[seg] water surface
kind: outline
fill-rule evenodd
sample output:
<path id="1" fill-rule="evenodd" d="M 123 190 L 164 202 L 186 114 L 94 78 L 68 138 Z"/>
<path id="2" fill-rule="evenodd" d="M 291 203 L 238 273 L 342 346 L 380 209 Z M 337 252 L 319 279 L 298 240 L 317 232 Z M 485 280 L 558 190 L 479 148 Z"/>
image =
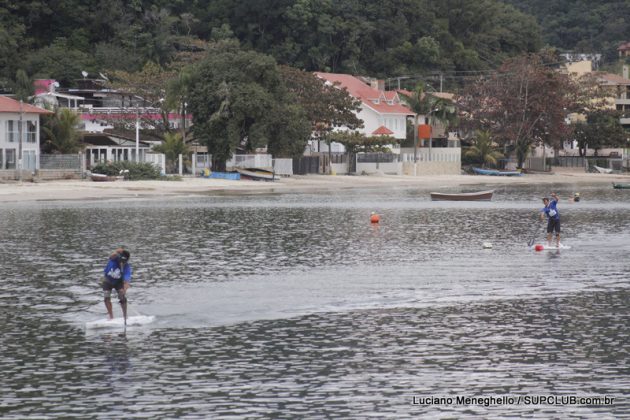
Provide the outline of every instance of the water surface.
<path id="1" fill-rule="evenodd" d="M 0 415 L 4 418 L 237 418 L 258 417 L 281 418 L 399 418 L 473 415 L 486 418 L 575 416 L 621 418 L 630 412 L 629 309 L 630 193 L 600 186 L 555 185 L 543 187 L 499 186 L 491 203 L 430 202 L 427 190 L 407 188 L 367 189 L 335 193 L 193 197 L 162 202 L 155 200 L 113 200 L 93 203 L 53 202 L 3 205 L 0 209 L 0 258 L 5 287 L 0 290 L 0 370 Z M 105 315 L 97 283 L 107 255 L 120 243 L 131 249 L 135 278 L 130 294 L 130 313 L 157 316 L 153 324 L 124 331 L 84 331 L 83 323 Z M 497 405 L 413 405 L 414 397 L 529 395 L 615 396 L 612 406 Z M 581 192 L 581 203 L 560 202 L 566 251 L 537 253 L 526 249 L 529 239 L 542 240 L 544 225 L 537 218 L 541 198 L 549 189 L 557 190 L 562 198 Z M 368 223 L 372 210 L 382 215 L 378 226 Z M 482 249 L 483 242 L 492 242 L 493 249 Z M 471 186 L 448 191 L 484 189 Z"/>

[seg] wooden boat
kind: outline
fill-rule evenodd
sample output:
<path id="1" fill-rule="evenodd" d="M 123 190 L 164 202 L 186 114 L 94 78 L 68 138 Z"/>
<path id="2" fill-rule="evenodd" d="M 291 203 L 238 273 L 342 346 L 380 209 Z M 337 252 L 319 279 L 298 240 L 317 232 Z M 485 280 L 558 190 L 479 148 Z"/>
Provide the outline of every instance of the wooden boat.
<path id="1" fill-rule="evenodd" d="M 463 193 L 447 193 L 431 192 L 430 194 L 432 201 L 491 201 L 494 191 L 495 190 L 489 190 L 485 191 Z"/>
<path id="2" fill-rule="evenodd" d="M 616 189 L 630 189 L 630 183 L 613 183 L 613 188 Z"/>
<path id="3" fill-rule="evenodd" d="M 609 168 L 605 168 L 594 165 L 593 164 L 593 168 L 598 172 L 601 173 L 608 174 L 612 173 L 613 170 Z"/>
<path id="4" fill-rule="evenodd" d="M 274 181 L 276 177 L 273 171 L 257 168 L 235 168 L 238 173 L 240 174 L 241 178 L 246 179 L 255 180 Z"/>
<path id="5" fill-rule="evenodd" d="M 115 181 L 124 180 L 124 176 L 111 176 L 103 174 L 93 173 L 91 173 L 90 176 L 91 180 L 95 182 L 108 182 Z"/>
<path id="6" fill-rule="evenodd" d="M 501 171 L 494 169 L 485 169 L 473 167 L 472 169 L 474 173 L 481 175 L 500 176 L 521 176 L 524 174 L 518 171 Z"/>

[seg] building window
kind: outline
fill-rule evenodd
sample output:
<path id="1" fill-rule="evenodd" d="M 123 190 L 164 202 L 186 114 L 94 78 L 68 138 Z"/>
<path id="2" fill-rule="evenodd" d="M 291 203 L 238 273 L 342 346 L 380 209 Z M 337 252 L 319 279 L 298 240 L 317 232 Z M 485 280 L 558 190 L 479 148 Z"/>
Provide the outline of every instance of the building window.
<path id="1" fill-rule="evenodd" d="M 10 142 L 17 142 L 19 139 L 19 132 L 18 121 L 12 120 L 8 120 L 7 123 L 7 133 L 6 131 L 7 137 L 7 141 Z"/>
<path id="2" fill-rule="evenodd" d="M 36 143 L 37 139 L 37 123 L 34 121 L 27 121 L 26 124 L 26 142 L 32 143 Z"/>
<path id="3" fill-rule="evenodd" d="M 16 167 L 16 150 L 14 149 L 5 149 L 6 157 L 6 169 L 15 169 Z"/>
<path id="4" fill-rule="evenodd" d="M 19 142 L 20 136 L 20 121 L 16 120 L 8 120 L 7 122 L 6 137 L 8 142 Z M 25 121 L 25 130 L 26 132 L 25 141 L 29 143 L 36 143 L 37 139 L 37 121 Z"/>
<path id="5" fill-rule="evenodd" d="M 4 150 L 0 148 L 0 170 L 6 169 L 4 167 Z"/>

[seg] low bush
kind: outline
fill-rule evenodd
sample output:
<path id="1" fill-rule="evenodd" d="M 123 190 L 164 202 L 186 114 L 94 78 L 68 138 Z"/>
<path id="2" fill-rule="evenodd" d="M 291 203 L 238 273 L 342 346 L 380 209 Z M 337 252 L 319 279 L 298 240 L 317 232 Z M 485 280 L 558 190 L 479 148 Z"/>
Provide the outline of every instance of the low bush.
<path id="1" fill-rule="evenodd" d="M 116 176 L 124 174 L 126 179 L 133 180 L 153 180 L 163 178 L 160 172 L 160 168 L 151 163 L 141 162 L 119 161 L 118 162 L 100 163 L 91 168 L 91 172 L 112 176 Z"/>

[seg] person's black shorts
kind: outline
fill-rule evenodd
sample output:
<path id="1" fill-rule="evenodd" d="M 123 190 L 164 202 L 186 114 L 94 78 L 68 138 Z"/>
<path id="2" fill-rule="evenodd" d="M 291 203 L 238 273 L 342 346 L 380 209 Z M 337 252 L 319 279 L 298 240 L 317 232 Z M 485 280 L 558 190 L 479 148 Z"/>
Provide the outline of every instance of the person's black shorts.
<path id="1" fill-rule="evenodd" d="M 102 283 L 101 283 L 105 298 L 110 298 L 111 296 L 111 292 L 112 290 L 116 290 L 120 300 L 122 292 L 124 295 L 124 290 L 123 288 L 124 282 L 120 281 L 114 284 L 110 283 L 107 279 L 103 279 Z"/>
<path id="2" fill-rule="evenodd" d="M 548 219 L 547 232 L 547 233 L 551 233 L 555 231 L 558 234 L 560 234 L 560 219 L 550 218 Z"/>

